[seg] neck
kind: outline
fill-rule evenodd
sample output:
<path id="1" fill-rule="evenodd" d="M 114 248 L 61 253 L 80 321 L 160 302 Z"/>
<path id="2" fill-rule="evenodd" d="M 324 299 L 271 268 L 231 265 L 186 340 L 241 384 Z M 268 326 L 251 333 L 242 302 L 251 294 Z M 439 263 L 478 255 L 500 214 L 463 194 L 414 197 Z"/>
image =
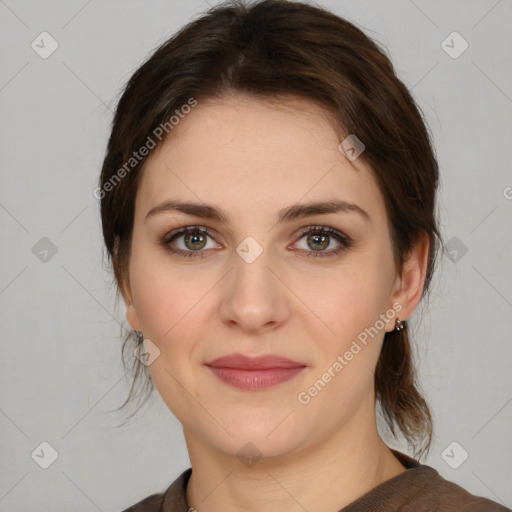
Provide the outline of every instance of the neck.
<path id="1" fill-rule="evenodd" d="M 264 510 L 268 512 L 295 512 L 306 510 L 318 512 L 330 512 L 341 509 L 381 483 L 403 472 L 405 468 L 395 457 L 379 436 L 375 421 L 353 421 L 315 446 L 301 452 L 278 458 L 263 458 L 251 467 L 246 467 L 234 456 L 221 453 L 197 439 L 190 432 L 184 431 L 193 472 L 188 483 L 186 494 L 188 506 L 200 512 L 233 512 L 243 510 L 250 512 Z"/>

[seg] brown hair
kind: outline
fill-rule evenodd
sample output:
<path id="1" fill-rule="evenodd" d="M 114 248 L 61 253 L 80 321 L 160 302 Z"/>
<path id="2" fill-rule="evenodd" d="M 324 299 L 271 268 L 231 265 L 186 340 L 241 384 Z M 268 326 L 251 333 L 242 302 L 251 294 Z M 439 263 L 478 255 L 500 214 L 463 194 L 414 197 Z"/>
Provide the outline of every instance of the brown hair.
<path id="1" fill-rule="evenodd" d="M 421 236 L 427 235 L 430 242 L 424 296 L 430 284 L 440 236 L 435 215 L 435 200 L 438 183 L 438 167 L 428 131 L 421 112 L 405 86 L 398 78 L 384 50 L 354 25 L 322 8 L 295 1 L 265 0 L 246 4 L 239 0 L 219 5 L 184 27 L 174 36 L 159 47 L 128 81 L 117 107 L 100 178 L 101 215 L 104 239 L 117 285 L 116 298 L 119 299 L 119 288 L 127 283 L 135 200 L 145 158 L 132 162 L 133 168 L 125 166 L 137 150 L 145 145 L 163 123 L 169 128 L 169 118 L 186 103 L 233 93 L 249 94 L 256 98 L 269 99 L 297 95 L 327 107 L 334 115 L 344 135 L 355 134 L 366 146 L 361 157 L 371 167 L 385 201 L 397 270 L 401 269 L 409 251 Z M 417 453 L 428 451 L 432 437 L 432 420 L 428 405 L 418 390 L 409 337 L 408 328 L 386 334 L 375 374 L 375 390 L 381 412 L 392 434 L 400 431 Z M 132 354 L 137 343 L 131 330 L 123 343 L 123 363 L 126 369 L 125 349 L 129 348 L 134 375 L 129 395 L 121 408 L 132 398 L 136 381 L 143 378 L 148 398 L 153 387 L 148 370 Z"/>

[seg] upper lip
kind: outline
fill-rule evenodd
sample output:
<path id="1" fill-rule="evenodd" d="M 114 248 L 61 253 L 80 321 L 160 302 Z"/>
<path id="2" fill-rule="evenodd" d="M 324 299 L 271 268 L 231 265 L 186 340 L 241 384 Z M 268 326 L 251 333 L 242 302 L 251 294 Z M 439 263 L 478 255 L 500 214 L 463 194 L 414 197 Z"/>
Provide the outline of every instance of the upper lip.
<path id="1" fill-rule="evenodd" d="M 223 356 L 207 362 L 204 364 L 208 366 L 230 368 L 244 370 L 262 370 L 274 368 L 289 368 L 304 367 L 304 364 L 280 356 L 269 354 L 257 356 L 248 356 L 241 354 L 230 354 L 232 355 Z"/>

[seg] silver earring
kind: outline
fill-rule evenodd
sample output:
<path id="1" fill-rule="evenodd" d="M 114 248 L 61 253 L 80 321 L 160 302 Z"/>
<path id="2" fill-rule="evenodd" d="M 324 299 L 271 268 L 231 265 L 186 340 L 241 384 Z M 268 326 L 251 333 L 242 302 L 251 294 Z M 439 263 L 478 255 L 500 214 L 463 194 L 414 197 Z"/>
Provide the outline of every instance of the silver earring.
<path id="1" fill-rule="evenodd" d="M 404 329 L 406 326 L 406 321 L 401 321 L 398 317 L 396 320 L 395 329 L 396 331 L 400 331 Z"/>
<path id="2" fill-rule="evenodd" d="M 136 334 L 138 343 L 141 344 L 143 342 L 144 338 L 143 333 L 140 331 L 134 331 Z"/>

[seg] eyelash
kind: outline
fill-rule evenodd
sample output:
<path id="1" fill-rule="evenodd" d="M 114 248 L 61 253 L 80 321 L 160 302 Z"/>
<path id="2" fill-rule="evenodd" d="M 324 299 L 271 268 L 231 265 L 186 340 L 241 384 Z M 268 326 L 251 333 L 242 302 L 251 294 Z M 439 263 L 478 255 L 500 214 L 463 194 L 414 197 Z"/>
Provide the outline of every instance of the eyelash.
<path id="1" fill-rule="evenodd" d="M 305 251 L 308 253 L 306 258 L 315 257 L 333 257 L 350 248 L 354 242 L 346 235 L 332 228 L 321 226 L 310 226 L 301 233 L 297 241 L 299 241 L 307 235 L 326 235 L 335 238 L 341 245 L 337 248 L 326 252 L 320 251 Z M 198 226 L 189 226 L 171 232 L 165 235 L 161 240 L 161 245 L 167 250 L 181 257 L 189 258 L 204 257 L 206 251 L 202 250 L 194 251 L 183 251 L 172 246 L 171 243 L 181 236 L 191 233 L 198 233 L 213 238 L 212 234 L 209 229 Z"/>

